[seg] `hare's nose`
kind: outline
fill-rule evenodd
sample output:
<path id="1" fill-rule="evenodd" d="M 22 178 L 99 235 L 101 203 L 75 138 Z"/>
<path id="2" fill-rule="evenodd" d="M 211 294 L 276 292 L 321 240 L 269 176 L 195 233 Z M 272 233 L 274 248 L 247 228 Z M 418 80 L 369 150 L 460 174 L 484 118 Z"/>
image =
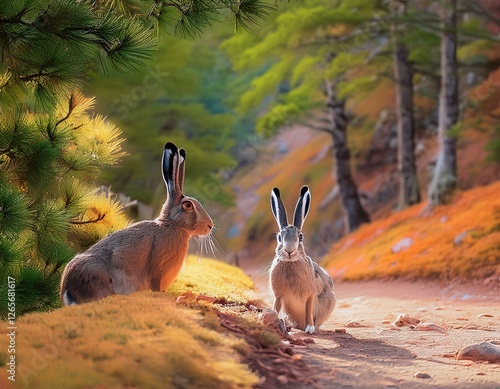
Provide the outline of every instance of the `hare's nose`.
<path id="1" fill-rule="evenodd" d="M 290 249 L 286 249 L 285 247 L 285 251 L 290 255 L 296 250 Z"/>
<path id="2" fill-rule="evenodd" d="M 207 223 L 207 228 L 208 226 L 209 230 L 212 230 L 213 226 L 214 225 L 208 224 Z"/>

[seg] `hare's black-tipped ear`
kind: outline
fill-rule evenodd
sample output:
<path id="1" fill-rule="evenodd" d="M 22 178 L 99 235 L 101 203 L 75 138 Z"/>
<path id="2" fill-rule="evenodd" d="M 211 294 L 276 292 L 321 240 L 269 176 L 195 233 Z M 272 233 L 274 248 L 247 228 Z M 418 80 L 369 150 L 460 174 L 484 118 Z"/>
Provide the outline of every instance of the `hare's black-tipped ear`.
<path id="1" fill-rule="evenodd" d="M 177 175 L 179 164 L 179 154 L 178 149 L 172 142 L 166 142 L 164 150 L 162 160 L 162 170 L 163 178 L 166 184 L 169 198 L 176 198 L 180 194 L 178 187 Z"/>
<path id="2" fill-rule="evenodd" d="M 271 192 L 271 209 L 280 229 L 288 225 L 286 210 L 282 201 L 280 197 L 280 192 L 278 188 L 274 188 Z"/>
<path id="3" fill-rule="evenodd" d="M 304 185 L 301 189 L 300 195 L 295 209 L 293 225 L 301 230 L 304 222 L 308 213 L 310 206 L 311 199 L 311 195 L 308 187 Z"/>
<path id="4" fill-rule="evenodd" d="M 178 173 L 178 183 L 179 189 L 182 194 L 183 189 L 185 172 L 185 167 L 186 153 L 185 149 L 181 148 L 179 150 L 180 159 Z"/>

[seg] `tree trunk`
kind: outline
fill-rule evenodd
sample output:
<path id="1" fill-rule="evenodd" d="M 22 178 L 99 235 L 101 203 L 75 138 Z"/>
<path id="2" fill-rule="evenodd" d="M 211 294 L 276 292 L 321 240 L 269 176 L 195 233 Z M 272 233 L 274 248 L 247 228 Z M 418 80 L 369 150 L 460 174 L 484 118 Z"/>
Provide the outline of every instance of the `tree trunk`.
<path id="1" fill-rule="evenodd" d="M 335 88 L 335 84 L 326 80 L 327 104 L 329 112 L 331 126 L 328 132 L 330 133 L 333 139 L 334 159 L 336 167 L 336 177 L 338 185 L 343 209 L 346 215 L 348 227 L 347 230 L 351 232 L 359 228 L 361 224 L 370 222 L 369 216 L 360 202 L 357 187 L 352 177 L 350 163 L 350 151 L 347 144 L 347 119 L 345 111 L 345 100 L 338 99 Z"/>
<path id="2" fill-rule="evenodd" d="M 398 162 L 399 198 L 399 208 L 403 208 L 417 203 L 421 201 L 417 172 L 415 153 L 415 128 L 413 94 L 413 71 L 412 66 L 408 58 L 408 50 L 405 45 L 399 42 L 398 36 L 400 32 L 397 26 L 393 25 L 392 29 L 394 45 L 394 68 L 396 83 L 397 136 L 398 144 L 397 158 Z M 403 3 L 400 8 L 399 13 L 404 15 L 406 3 Z"/>
<path id="3" fill-rule="evenodd" d="M 457 51 L 457 0 L 448 0 L 443 10 L 442 17 L 443 31 L 441 39 L 441 86 L 439 102 L 438 135 L 438 140 L 439 144 L 437 160 L 432 181 L 429 188 L 429 203 L 431 207 L 445 202 L 448 196 L 457 187 L 457 168 L 456 145 L 456 135 L 451 132 L 457 123 L 459 118 L 458 101 L 458 74 Z"/>

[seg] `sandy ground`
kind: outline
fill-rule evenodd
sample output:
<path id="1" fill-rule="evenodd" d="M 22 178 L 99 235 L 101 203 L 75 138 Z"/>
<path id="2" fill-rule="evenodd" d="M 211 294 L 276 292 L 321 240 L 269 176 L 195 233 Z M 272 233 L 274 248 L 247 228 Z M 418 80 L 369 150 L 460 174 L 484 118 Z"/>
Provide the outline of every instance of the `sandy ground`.
<path id="1" fill-rule="evenodd" d="M 450 284 L 370 281 L 355 283 L 337 283 L 335 288 L 338 300 L 337 305 L 330 319 L 322 327 L 323 331 L 310 336 L 296 330 L 292 331 L 293 336 L 299 338 L 311 337 L 315 342 L 304 346 L 294 346 L 295 352 L 302 355 L 304 359 L 314 370 L 318 388 L 489 388 L 500 389 L 500 364 L 456 360 L 453 355 L 464 346 L 483 341 L 500 341 L 500 290 L 491 285 L 466 286 L 455 283 Z M 400 328 L 390 324 L 403 312 L 426 322 L 433 322 L 445 328 L 447 333 L 432 331 L 418 331 L 405 327 Z M 265 276 L 252 277 L 269 303 L 271 299 L 267 290 Z M 354 328 L 344 326 L 347 321 L 356 321 L 364 327 Z M 416 378 L 417 373 L 425 373 L 427 378 Z M 334 333 L 340 329 L 345 329 L 346 333 Z"/>

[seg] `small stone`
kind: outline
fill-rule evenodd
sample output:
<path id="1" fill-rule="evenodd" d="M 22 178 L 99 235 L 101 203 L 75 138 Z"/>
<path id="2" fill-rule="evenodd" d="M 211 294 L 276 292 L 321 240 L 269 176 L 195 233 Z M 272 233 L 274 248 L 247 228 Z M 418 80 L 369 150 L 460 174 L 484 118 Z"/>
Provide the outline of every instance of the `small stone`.
<path id="1" fill-rule="evenodd" d="M 407 237 L 402 239 L 398 242 L 392 247 L 392 252 L 396 254 L 403 250 L 405 250 L 410 247 L 413 243 L 413 239 Z"/>
<path id="2" fill-rule="evenodd" d="M 359 328 L 366 327 L 366 325 L 364 325 L 356 321 L 354 321 L 350 320 L 345 323 L 345 327 L 352 328 Z"/>
<path id="3" fill-rule="evenodd" d="M 453 241 L 454 245 L 459 245 L 466 237 L 468 233 L 468 231 L 465 231 L 456 236 Z"/>
<path id="4" fill-rule="evenodd" d="M 484 313 L 482 314 L 477 315 L 478 318 L 486 317 L 487 318 L 492 318 L 495 316 L 490 314 Z"/>
<path id="5" fill-rule="evenodd" d="M 483 361 L 487 361 L 493 363 L 500 362 L 500 346 L 493 344 L 489 342 L 482 342 L 476 344 L 470 345 L 465 347 L 458 352 L 456 359 L 459 360 Z"/>
<path id="6" fill-rule="evenodd" d="M 339 329 L 335 329 L 334 332 L 337 333 L 346 333 L 346 330 L 343 328 Z"/>
<path id="7" fill-rule="evenodd" d="M 424 379 L 429 379 L 432 377 L 428 374 L 423 372 L 418 372 L 414 373 L 414 375 L 415 378 Z"/>
<path id="8" fill-rule="evenodd" d="M 414 326 L 420 323 L 420 320 L 410 316 L 411 315 L 405 314 L 399 314 L 394 323 L 395 325 L 399 327 L 408 326 Z"/>
<path id="9" fill-rule="evenodd" d="M 457 319 L 456 317 L 456 320 L 463 321 L 469 321 L 469 319 L 467 318 L 462 317 L 458 317 Z"/>
<path id="10" fill-rule="evenodd" d="M 277 375 L 277 379 L 280 384 L 284 385 L 288 384 L 288 379 L 287 377 L 283 375 L 279 375 L 278 377 Z"/>
<path id="11" fill-rule="evenodd" d="M 389 320 L 385 320 L 380 324 L 389 325 L 391 324 L 391 321 Z"/>
<path id="12" fill-rule="evenodd" d="M 413 329 L 420 331 L 436 331 L 442 333 L 446 333 L 446 330 L 441 326 L 435 323 L 427 322 L 422 322 L 424 323 L 420 323 Z"/>
<path id="13" fill-rule="evenodd" d="M 444 310 L 444 308 L 442 307 L 437 307 L 433 309 L 437 311 L 438 310 Z"/>

